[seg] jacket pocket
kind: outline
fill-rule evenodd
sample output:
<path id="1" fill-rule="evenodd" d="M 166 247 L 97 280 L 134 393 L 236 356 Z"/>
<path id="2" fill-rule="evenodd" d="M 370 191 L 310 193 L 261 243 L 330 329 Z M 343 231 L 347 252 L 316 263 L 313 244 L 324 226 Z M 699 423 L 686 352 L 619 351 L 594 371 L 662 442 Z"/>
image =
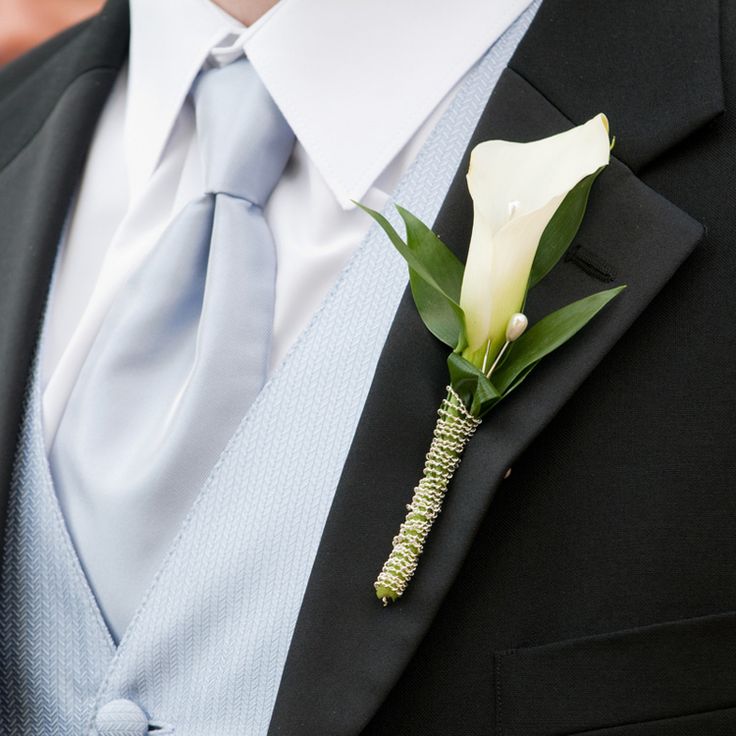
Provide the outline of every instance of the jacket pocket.
<path id="1" fill-rule="evenodd" d="M 736 705 L 736 612 L 649 626 L 533 647 L 497 652 L 495 660 L 496 736 L 565 736 L 600 731 L 601 736 L 607 736 L 605 729 L 612 729 L 611 736 L 646 736 L 667 733 L 656 722 L 688 717 L 725 717 L 732 728 L 736 718 L 729 710 Z M 711 734 L 695 726 L 693 733 Z"/>
<path id="2" fill-rule="evenodd" d="M 674 718 L 660 719 L 615 727 L 582 732 L 578 732 L 573 736 L 733 736 L 736 732 L 736 707 L 727 709 Z"/>

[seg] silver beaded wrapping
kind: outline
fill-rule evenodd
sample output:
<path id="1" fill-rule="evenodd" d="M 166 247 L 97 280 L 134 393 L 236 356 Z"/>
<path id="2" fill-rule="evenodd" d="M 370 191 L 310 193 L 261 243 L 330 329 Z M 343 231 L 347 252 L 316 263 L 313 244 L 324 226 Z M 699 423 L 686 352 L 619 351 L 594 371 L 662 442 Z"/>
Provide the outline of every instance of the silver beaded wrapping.
<path id="1" fill-rule="evenodd" d="M 438 411 L 438 417 L 429 451 L 426 456 L 423 476 L 414 490 L 412 501 L 407 507 L 407 515 L 393 541 L 393 548 L 374 585 L 384 604 L 401 596 L 415 572 L 429 532 L 440 511 L 450 481 L 460 461 L 463 450 L 481 422 L 469 412 L 456 392 L 448 385 L 447 394 Z"/>

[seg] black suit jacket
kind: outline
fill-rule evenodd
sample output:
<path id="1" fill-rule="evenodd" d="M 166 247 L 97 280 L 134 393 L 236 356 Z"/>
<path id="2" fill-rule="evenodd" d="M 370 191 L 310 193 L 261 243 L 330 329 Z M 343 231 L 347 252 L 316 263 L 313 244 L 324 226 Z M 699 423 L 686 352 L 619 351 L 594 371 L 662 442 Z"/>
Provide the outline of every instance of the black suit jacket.
<path id="1" fill-rule="evenodd" d="M 736 383 L 736 113 L 736 0 L 546 0 L 488 104 L 474 138 L 532 139 L 567 128 L 605 110 L 617 135 L 616 159 L 595 186 L 586 220 L 568 256 L 535 291 L 528 309 L 536 316 L 604 286 L 627 282 L 629 288 L 587 329 L 542 365 L 525 385 L 488 418 L 467 451 L 411 588 L 399 603 L 383 610 L 370 589 L 421 469 L 446 379 L 446 350 L 423 328 L 407 295 L 391 331 L 336 495 L 301 610 L 269 732 L 270 736 L 430 736 L 675 735 L 736 733 L 736 449 L 734 390 Z M 6 68 L 0 77 L 0 501 L 7 496 L 26 383 L 59 236 L 99 113 L 128 49 L 128 24 L 125 0 L 111 0 L 102 14 Z M 464 183 L 464 162 L 434 228 L 462 256 L 469 238 L 472 211 Z"/>

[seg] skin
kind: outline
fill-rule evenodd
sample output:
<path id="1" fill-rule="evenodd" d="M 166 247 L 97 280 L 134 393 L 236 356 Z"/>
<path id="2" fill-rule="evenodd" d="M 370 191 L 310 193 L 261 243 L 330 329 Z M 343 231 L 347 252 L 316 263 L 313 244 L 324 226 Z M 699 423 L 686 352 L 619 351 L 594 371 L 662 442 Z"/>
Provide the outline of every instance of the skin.
<path id="1" fill-rule="evenodd" d="M 69 26 L 79 22 L 99 11 L 104 0 L 0 0 L 0 66 L 8 62 Z M 212 0 L 229 14 L 247 26 L 251 25 L 276 4 L 277 0 Z"/>
<path id="2" fill-rule="evenodd" d="M 229 14 L 245 25 L 250 26 L 276 4 L 277 0 L 212 0 Z"/>
<path id="3" fill-rule="evenodd" d="M 27 50 L 49 38 L 65 28 L 81 21 L 97 12 L 102 4 L 101 0 L 26 0 L 0 0 L 0 65 L 6 63 Z M 248 5 L 252 3 L 242 2 L 232 4 Z"/>

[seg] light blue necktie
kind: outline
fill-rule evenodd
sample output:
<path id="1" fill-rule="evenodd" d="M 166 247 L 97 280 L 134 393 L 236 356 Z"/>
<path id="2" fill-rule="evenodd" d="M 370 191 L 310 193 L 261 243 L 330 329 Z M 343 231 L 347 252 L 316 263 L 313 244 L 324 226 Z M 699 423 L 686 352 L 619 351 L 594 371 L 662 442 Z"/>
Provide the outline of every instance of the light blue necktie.
<path id="1" fill-rule="evenodd" d="M 198 140 L 202 155 L 207 194 L 187 205 L 167 229 L 148 260 L 124 288 L 104 322 L 72 392 L 50 453 L 53 478 L 71 534 L 93 589 L 115 635 L 120 636 L 164 556 L 173 535 L 228 440 L 266 381 L 273 316 L 276 262 L 272 237 L 262 209 L 282 174 L 293 147 L 294 136 L 249 62 L 243 58 L 226 67 L 202 72 L 193 89 Z"/>

